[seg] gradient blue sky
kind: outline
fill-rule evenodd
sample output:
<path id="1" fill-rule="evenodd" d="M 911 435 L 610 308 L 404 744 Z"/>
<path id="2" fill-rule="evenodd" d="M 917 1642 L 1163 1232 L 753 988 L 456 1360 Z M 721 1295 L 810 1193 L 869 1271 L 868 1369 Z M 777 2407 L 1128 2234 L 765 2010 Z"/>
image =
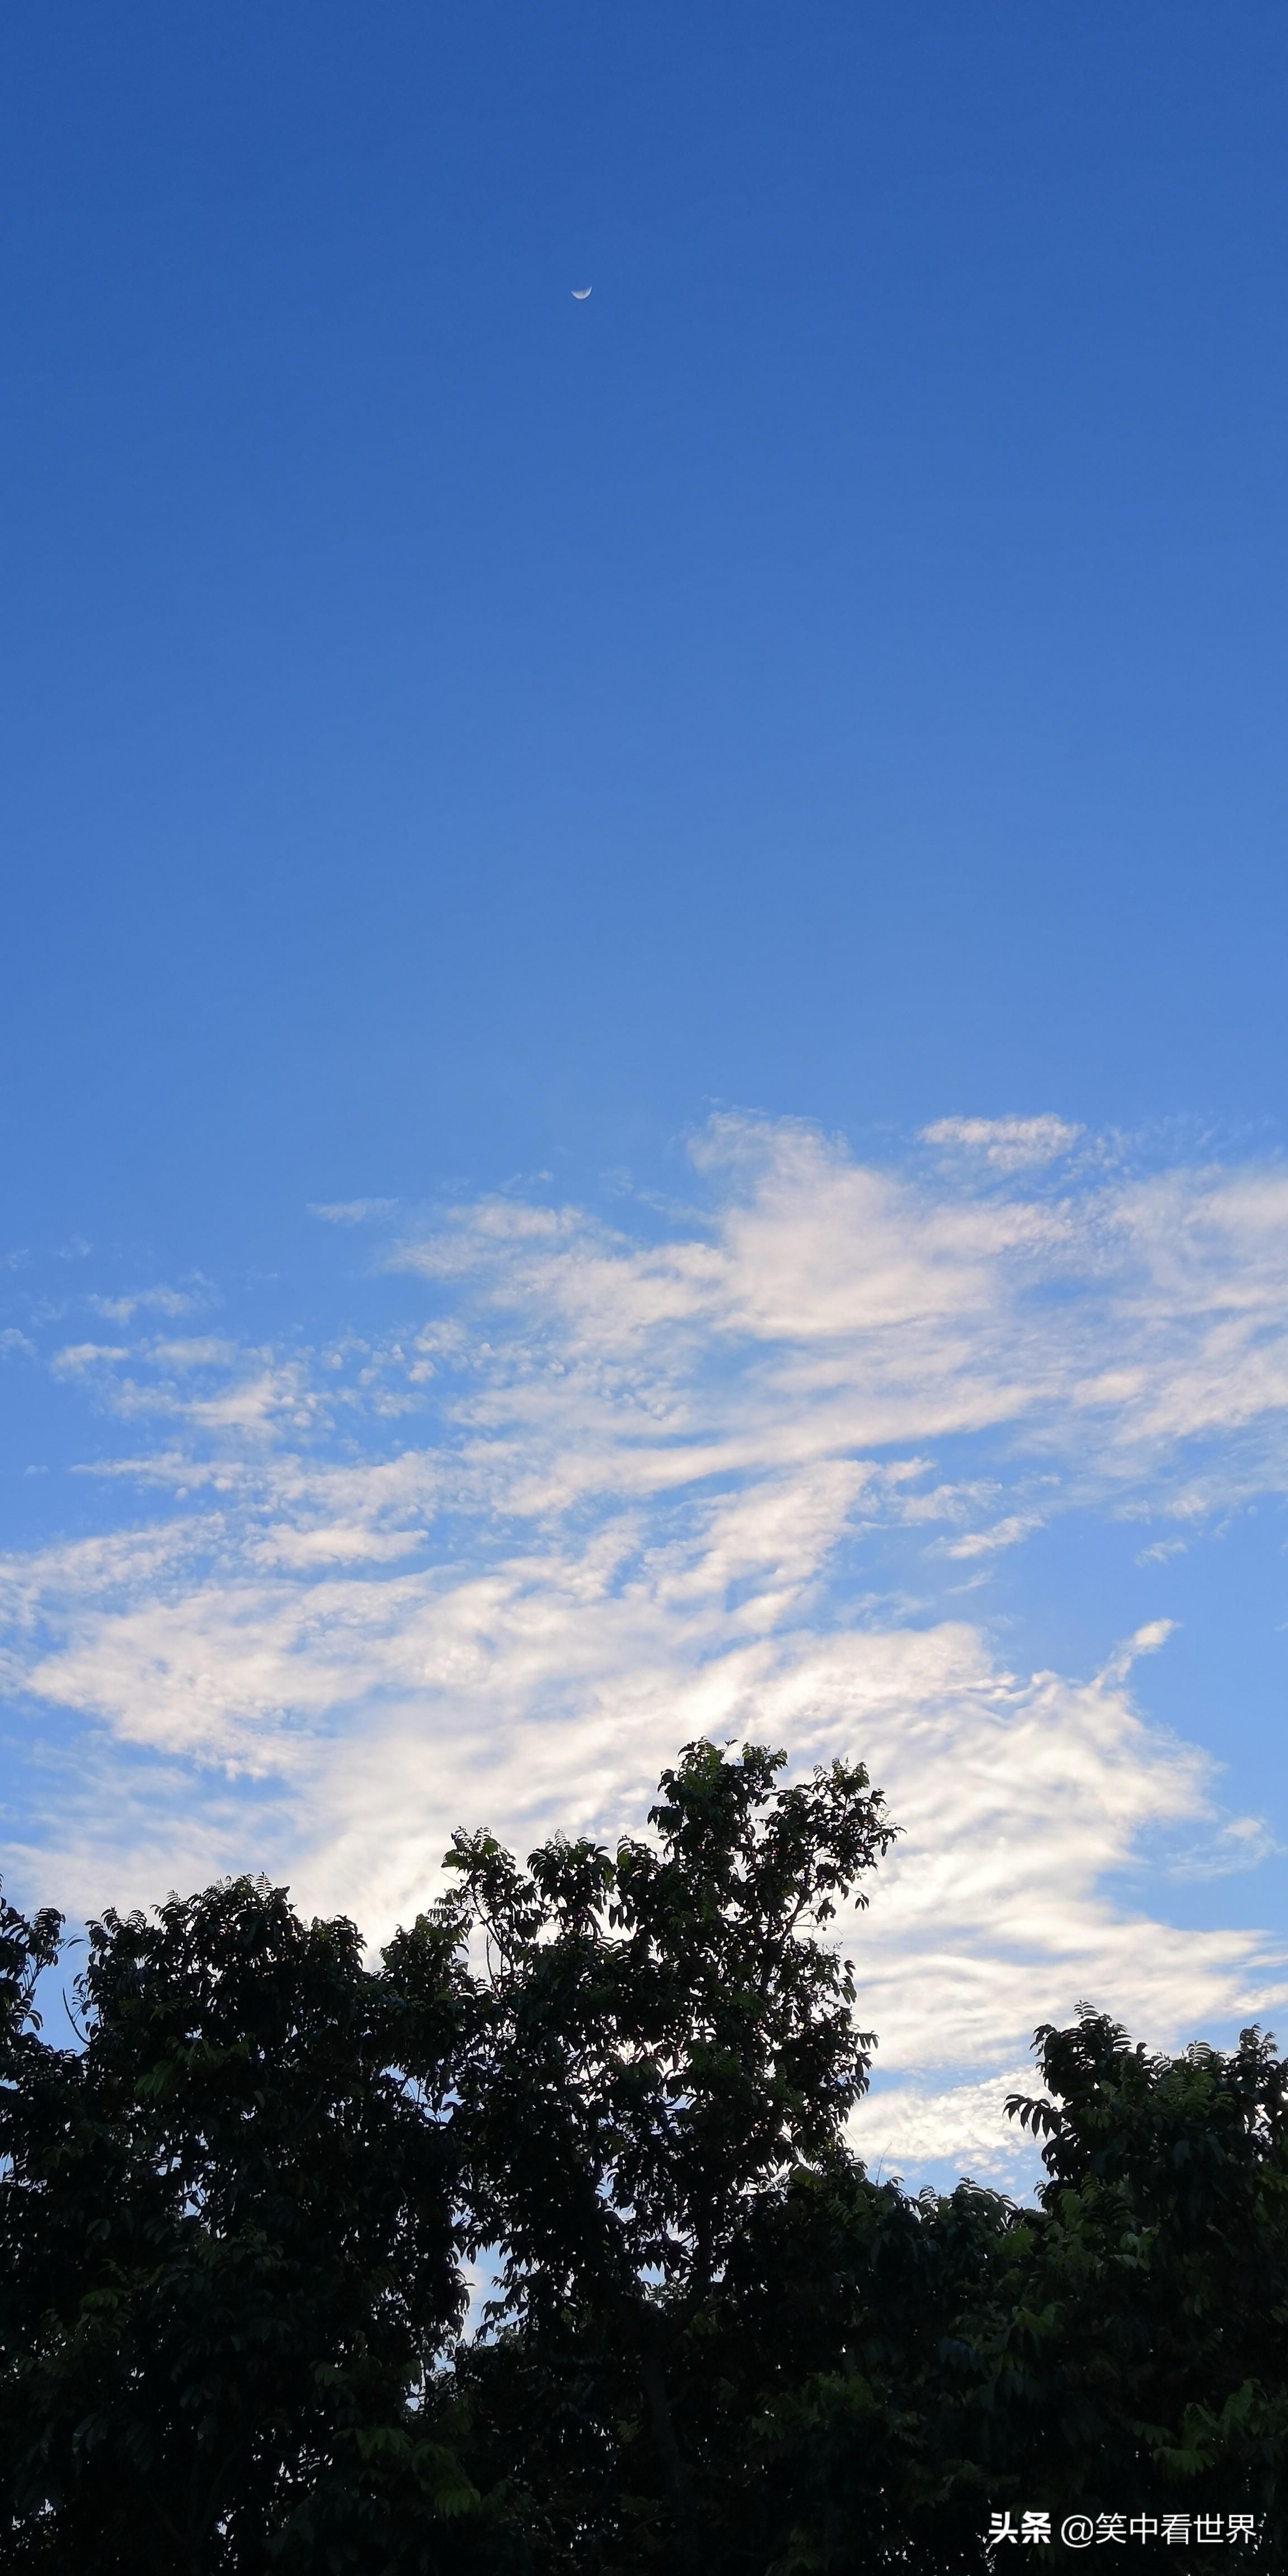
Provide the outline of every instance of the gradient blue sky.
<path id="1" fill-rule="evenodd" d="M 568 1803 L 608 1831 L 682 1731 L 771 1711 L 796 1751 L 900 1747 L 889 1705 L 938 1727 L 931 1772 L 978 1782 L 988 1869 L 933 1898 L 908 1875 L 887 1935 L 891 2082 L 908 2071 L 899 2153 L 987 2152 L 998 2068 L 1088 1980 L 1163 2035 L 1281 1991 L 1288 1368 L 1284 1065 L 1288 18 L 1273 5 L 668 5 L 18 4 L 0 25 L 0 462 L 3 502 L 3 1235 L 6 1842 L 17 1888 L 84 1905 L 246 1859 L 381 1924 L 411 1900 L 457 1803 L 515 1831 Z M 1042 1802 L 1041 1903 L 1013 1909 L 1013 1858 Z M 935 2042 L 906 2000 L 935 1957 L 956 2036 Z M 917 1848 L 957 1830 L 947 1786 Z"/>

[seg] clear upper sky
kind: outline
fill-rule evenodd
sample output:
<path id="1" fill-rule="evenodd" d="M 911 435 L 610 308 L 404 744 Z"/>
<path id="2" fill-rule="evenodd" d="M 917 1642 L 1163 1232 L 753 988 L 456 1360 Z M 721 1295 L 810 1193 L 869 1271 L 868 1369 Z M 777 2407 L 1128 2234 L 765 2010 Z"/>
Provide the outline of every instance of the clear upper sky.
<path id="1" fill-rule="evenodd" d="M 1287 1832 L 1277 1322 L 1288 1281 L 1283 1203 L 1288 371 L 1288 17 L 1277 3 L 945 0 L 453 3 L 13 0 L 0 25 L 0 487 L 3 491 L 3 1251 L 11 1251 L 0 1534 L 58 1671 L 14 1663 L 9 1838 L 82 1901 L 108 1866 L 55 1822 L 88 1764 L 113 1863 L 149 1892 L 170 1820 L 227 1797 L 226 1833 L 173 1864 L 233 1866 L 241 1818 L 278 1797 L 266 1857 L 327 1849 L 329 1791 L 298 1788 L 301 1742 L 360 1742 L 415 1681 L 386 1667 L 283 1684 L 263 1530 L 280 1528 L 296 1621 L 395 1616 L 389 1513 L 412 1509 L 428 1566 L 513 1567 L 519 1489 L 454 1485 L 431 1529 L 423 1477 L 488 1438 L 584 1512 L 558 1560 L 587 1567 L 634 1487 L 635 1434 L 473 1396 L 425 1430 L 424 1281 L 453 1357 L 485 1309 L 565 1376 L 636 1324 L 646 1240 L 677 1298 L 697 1233 L 729 1263 L 629 1395 L 704 1448 L 687 1525 L 631 1523 L 639 1564 L 725 1565 L 721 1495 L 796 1493 L 793 1538 L 730 1559 L 722 1619 L 682 1646 L 615 1632 L 602 1667 L 662 1696 L 668 1655 L 742 1672 L 736 1619 L 772 1559 L 759 1633 L 973 1637 L 906 1692 L 937 1709 L 1011 1663 L 1067 1676 L 1052 1725 L 1100 1741 L 1074 1686 L 1130 1632 L 1175 1623 L 1139 1691 L 1115 1668 L 1106 1689 L 1222 1762 L 1254 1872 L 1151 1879 L 1151 1921 L 1281 1926 L 1273 1838 Z M 913 1332 L 924 1401 L 834 1419 L 802 1467 L 747 1349 L 817 1397 L 818 1291 L 872 1174 L 898 1175 L 873 1219 L 902 1283 L 844 1329 Z M 498 1191 L 507 1207 L 570 1205 L 559 1278 L 488 1270 L 471 1208 Z M 194 1750 L 137 1715 L 161 1669 L 237 1718 Z M 878 1457 L 893 1560 L 835 1554 L 878 1487 L 844 1481 L 860 1448 Z M 512 1704 L 534 1743 L 577 1698 L 564 1648 Z M 790 1238 L 797 1288 L 747 1324 L 746 1215 L 771 1272 Z M 600 1224 L 618 1228 L 607 1306 L 567 1288 Z M 407 1889 L 368 1855 L 336 1883 L 376 1917 Z M 847 1386 L 904 1385 L 910 1361 L 848 1341 Z M 611 1513 L 566 1466 L 586 1443 L 620 1458 Z M 150 1620 L 222 1603 L 172 1668 Z M 1127 1799 L 1096 1853 L 1121 1896 L 1136 1811 Z M 1172 1817 L 1160 1736 L 1141 1761 L 1140 1815 Z M 307 1480 L 391 1473 L 413 1443 L 397 1501 Z M 360 1525 L 361 1616 L 326 1589 Z M 155 1831 L 129 1803 L 161 1753 L 170 1769 Z M 307 1211 L 384 1200 L 362 1242 Z M 968 2021 L 959 2064 L 987 2069 L 1012 2043 Z M 378 1349 L 338 1414 L 317 1385 Z M 1064 1127 L 940 1132 L 943 1121 L 1046 1120 Z M 260 1748 L 285 1709 L 297 1772 Z M 1122 1403 L 1098 1449 L 1068 1428 Z M 440 1750 L 472 1726 L 452 1703 L 430 1734 Z M 359 1387 L 398 1385 L 359 1422 Z"/>
<path id="2" fill-rule="evenodd" d="M 1286 332 L 1288 24 L 1280 7 L 951 5 L 647 6 L 75 5 L 9 7 L 0 36 L 5 682 L 7 1184 L 17 1233 L 111 1225 L 208 1255 L 212 1224 L 254 1249 L 299 1199 L 503 1176 L 562 1147 L 580 1167 L 632 1160 L 711 1096 L 870 1127 L 1026 1107 L 1119 1123 L 1187 1111 L 1255 1125 L 1282 1113 Z"/>

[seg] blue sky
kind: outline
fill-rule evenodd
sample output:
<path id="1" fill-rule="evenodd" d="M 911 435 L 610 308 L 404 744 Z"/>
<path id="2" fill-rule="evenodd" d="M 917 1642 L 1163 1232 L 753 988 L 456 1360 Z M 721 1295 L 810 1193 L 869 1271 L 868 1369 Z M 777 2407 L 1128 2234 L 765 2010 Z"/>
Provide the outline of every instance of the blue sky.
<path id="1" fill-rule="evenodd" d="M 869 1748 L 910 1830 L 865 1940 L 885 2062 L 883 2151 L 986 2161 L 1027 2026 L 1092 1990 L 1156 2037 L 1282 2009 L 1285 1658 L 1284 669 L 1288 25 L 1275 7 L 650 6 L 283 5 L 11 8 L 0 31 L 3 950 L 3 1838 L 14 1888 L 82 1907 L 246 1863 L 382 1928 L 415 1900 L 452 1823 L 616 1825 L 694 1725 L 777 1731 L 798 1757 Z"/>

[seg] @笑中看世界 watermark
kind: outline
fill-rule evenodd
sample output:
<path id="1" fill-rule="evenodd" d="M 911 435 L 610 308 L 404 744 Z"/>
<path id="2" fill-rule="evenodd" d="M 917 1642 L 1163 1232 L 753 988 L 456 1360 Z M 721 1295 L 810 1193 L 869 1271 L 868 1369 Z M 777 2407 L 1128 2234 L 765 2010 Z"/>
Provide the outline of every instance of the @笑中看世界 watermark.
<path id="1" fill-rule="evenodd" d="M 1050 2544 L 1057 2539 L 1072 2548 L 1156 2543 L 1174 2546 L 1210 2545 L 1259 2546 L 1263 2518 L 1250 2512 L 1133 2514 L 1073 2512 L 1063 2516 L 1046 2510 L 1009 2509 L 992 2513 L 985 2541 L 990 2552 L 1000 2544 Z"/>

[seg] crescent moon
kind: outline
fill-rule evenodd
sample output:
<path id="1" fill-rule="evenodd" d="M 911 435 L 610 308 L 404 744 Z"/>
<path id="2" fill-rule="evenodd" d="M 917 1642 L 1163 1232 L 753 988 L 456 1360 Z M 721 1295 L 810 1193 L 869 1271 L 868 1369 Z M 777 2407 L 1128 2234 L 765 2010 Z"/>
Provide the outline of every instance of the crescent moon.
<path id="1" fill-rule="evenodd" d="M 590 295 L 592 291 L 591 286 L 584 289 L 575 289 L 571 290 L 574 300 L 586 300 Z"/>

